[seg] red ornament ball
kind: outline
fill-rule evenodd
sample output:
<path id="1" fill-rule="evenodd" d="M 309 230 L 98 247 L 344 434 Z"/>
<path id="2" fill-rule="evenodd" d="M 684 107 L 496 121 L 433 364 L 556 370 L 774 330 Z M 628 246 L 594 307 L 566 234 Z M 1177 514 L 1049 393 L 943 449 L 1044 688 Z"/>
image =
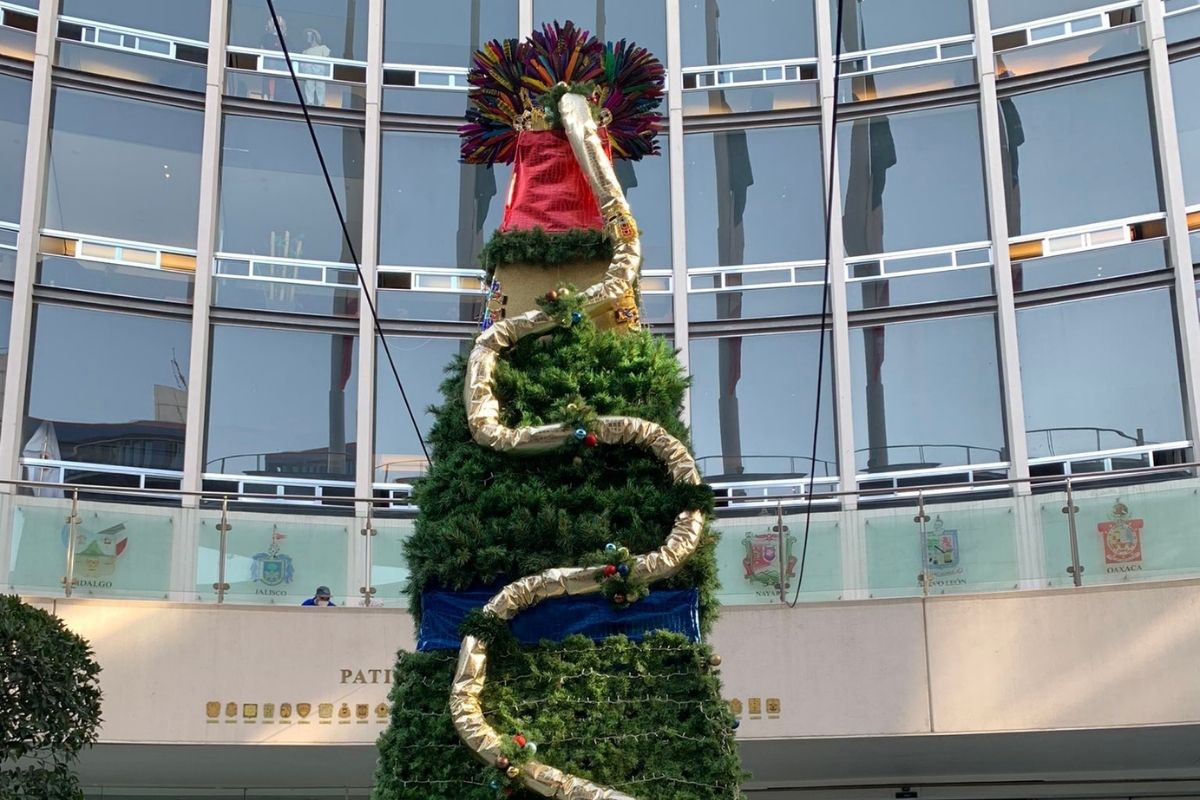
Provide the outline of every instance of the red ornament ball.
<path id="1" fill-rule="evenodd" d="M 603 574 L 610 577 L 617 572 L 617 566 L 610 564 L 605 566 L 603 570 Z"/>
<path id="2" fill-rule="evenodd" d="M 558 299 L 558 292 L 553 290 L 547 292 L 545 296 L 547 300 L 552 302 Z"/>
<path id="3" fill-rule="evenodd" d="M 514 742 L 518 745 L 518 747 L 524 748 L 527 741 L 525 737 L 521 734 L 518 734 L 513 737 Z"/>
<path id="4" fill-rule="evenodd" d="M 595 433 L 589 433 L 584 437 L 583 443 L 588 447 L 595 447 L 598 443 L 598 438 Z"/>

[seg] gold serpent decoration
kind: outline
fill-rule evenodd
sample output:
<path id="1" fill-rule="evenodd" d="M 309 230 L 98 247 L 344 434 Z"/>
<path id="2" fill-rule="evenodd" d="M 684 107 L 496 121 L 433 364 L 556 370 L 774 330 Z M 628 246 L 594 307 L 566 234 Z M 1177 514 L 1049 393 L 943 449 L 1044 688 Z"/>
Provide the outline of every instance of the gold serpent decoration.
<path id="1" fill-rule="evenodd" d="M 603 147 L 585 97 L 568 92 L 559 99 L 560 117 L 574 154 L 590 184 L 614 244 L 614 255 L 603 280 L 584 290 L 586 312 L 616 308 L 632 290 L 640 272 L 641 254 L 637 227 Z M 535 453 L 563 447 L 571 431 L 563 424 L 509 428 L 502 423 L 493 381 L 500 354 L 524 337 L 545 332 L 558 323 L 539 309 L 497 322 L 479 335 L 469 358 L 464 389 L 469 427 L 475 442 L 504 452 Z M 485 719 L 481 701 L 487 670 L 487 644 L 472 635 L 462 641 L 449 701 L 451 717 L 463 741 L 484 763 L 494 766 L 501 753 L 501 736 Z M 549 568 L 508 584 L 485 605 L 483 611 L 506 621 L 545 599 L 598 592 L 602 589 L 596 578 L 603 567 Z M 700 484 L 695 462 L 686 445 L 655 422 L 628 416 L 600 416 L 595 433 L 600 444 L 644 446 L 663 463 L 676 483 Z M 649 553 L 637 555 L 629 576 L 651 582 L 675 575 L 699 545 L 705 518 L 699 509 L 680 512 L 663 546 Z M 638 800 L 631 795 L 566 773 L 533 759 L 521 765 L 520 777 L 526 787 L 542 796 L 567 800 Z"/>

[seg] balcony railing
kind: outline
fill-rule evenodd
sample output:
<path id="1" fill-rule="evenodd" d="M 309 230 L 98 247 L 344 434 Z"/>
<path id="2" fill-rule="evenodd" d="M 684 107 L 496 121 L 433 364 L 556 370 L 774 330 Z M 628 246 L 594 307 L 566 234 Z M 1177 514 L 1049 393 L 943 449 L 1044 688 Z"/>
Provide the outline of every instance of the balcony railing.
<path id="1" fill-rule="evenodd" d="M 791 486 L 777 492 L 764 480 L 752 507 L 720 507 L 713 526 L 720 534 L 717 555 L 722 602 L 733 605 L 1039 589 L 1200 577 L 1200 483 L 1195 462 L 1112 472 L 956 483 L 926 483 L 846 492 L 823 484 L 809 510 Z M 408 572 L 403 549 L 414 525 L 413 516 L 388 514 L 391 499 L 345 497 L 343 508 L 262 507 L 270 498 L 241 486 L 222 492 L 190 492 L 146 486 L 72 485 L 53 480 L 2 481 L 0 509 L 6 551 L 0 585 L 27 594 L 134 598 L 216 603 L 299 604 L 318 585 L 332 586 L 338 604 L 405 607 Z M 27 464 L 28 474 L 54 478 L 55 464 Z M 804 584 L 797 587 L 802 557 Z"/>

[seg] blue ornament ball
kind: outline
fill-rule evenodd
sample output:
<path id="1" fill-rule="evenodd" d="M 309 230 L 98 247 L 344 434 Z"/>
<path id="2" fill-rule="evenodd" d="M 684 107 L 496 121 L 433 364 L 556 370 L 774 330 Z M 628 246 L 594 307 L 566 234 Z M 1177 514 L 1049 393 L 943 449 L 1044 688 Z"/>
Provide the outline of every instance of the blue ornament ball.
<path id="1" fill-rule="evenodd" d="M 629 567 L 625 564 L 619 564 L 617 567 L 617 572 L 623 577 L 628 576 L 629 572 Z"/>
<path id="2" fill-rule="evenodd" d="M 582 441 L 587 435 L 587 430 L 580 428 L 575 430 L 574 434 L 575 438 Z"/>
<path id="3" fill-rule="evenodd" d="M 490 788 L 497 791 L 500 787 L 500 783 L 496 780 L 492 780 L 490 783 Z"/>
<path id="4" fill-rule="evenodd" d="M 611 553 L 615 552 L 617 549 L 617 544 L 609 542 L 611 543 L 606 544 L 605 549 L 606 552 Z"/>
<path id="5" fill-rule="evenodd" d="M 574 311 L 571 315 L 572 323 L 578 323 L 583 320 L 583 316 L 582 312 Z"/>

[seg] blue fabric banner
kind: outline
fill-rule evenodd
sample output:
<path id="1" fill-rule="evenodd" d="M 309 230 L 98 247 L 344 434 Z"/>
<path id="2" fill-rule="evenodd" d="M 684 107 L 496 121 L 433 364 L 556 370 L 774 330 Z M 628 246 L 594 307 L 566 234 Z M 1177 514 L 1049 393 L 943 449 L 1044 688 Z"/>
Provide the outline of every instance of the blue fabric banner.
<path id="1" fill-rule="evenodd" d="M 570 635 L 580 634 L 596 641 L 615 635 L 624 635 L 637 642 L 653 631 L 667 630 L 685 635 L 692 641 L 699 641 L 698 589 L 653 591 L 646 597 L 626 607 L 618 608 L 602 595 L 569 596 L 545 601 L 518 615 L 511 624 L 512 633 L 522 644 L 536 644 L 544 640 L 558 641 Z M 435 591 L 422 594 L 422 613 L 417 646 L 418 651 L 458 648 L 461 640 L 459 626 L 468 612 L 482 607 L 495 593 L 492 589 L 459 592 Z"/>

